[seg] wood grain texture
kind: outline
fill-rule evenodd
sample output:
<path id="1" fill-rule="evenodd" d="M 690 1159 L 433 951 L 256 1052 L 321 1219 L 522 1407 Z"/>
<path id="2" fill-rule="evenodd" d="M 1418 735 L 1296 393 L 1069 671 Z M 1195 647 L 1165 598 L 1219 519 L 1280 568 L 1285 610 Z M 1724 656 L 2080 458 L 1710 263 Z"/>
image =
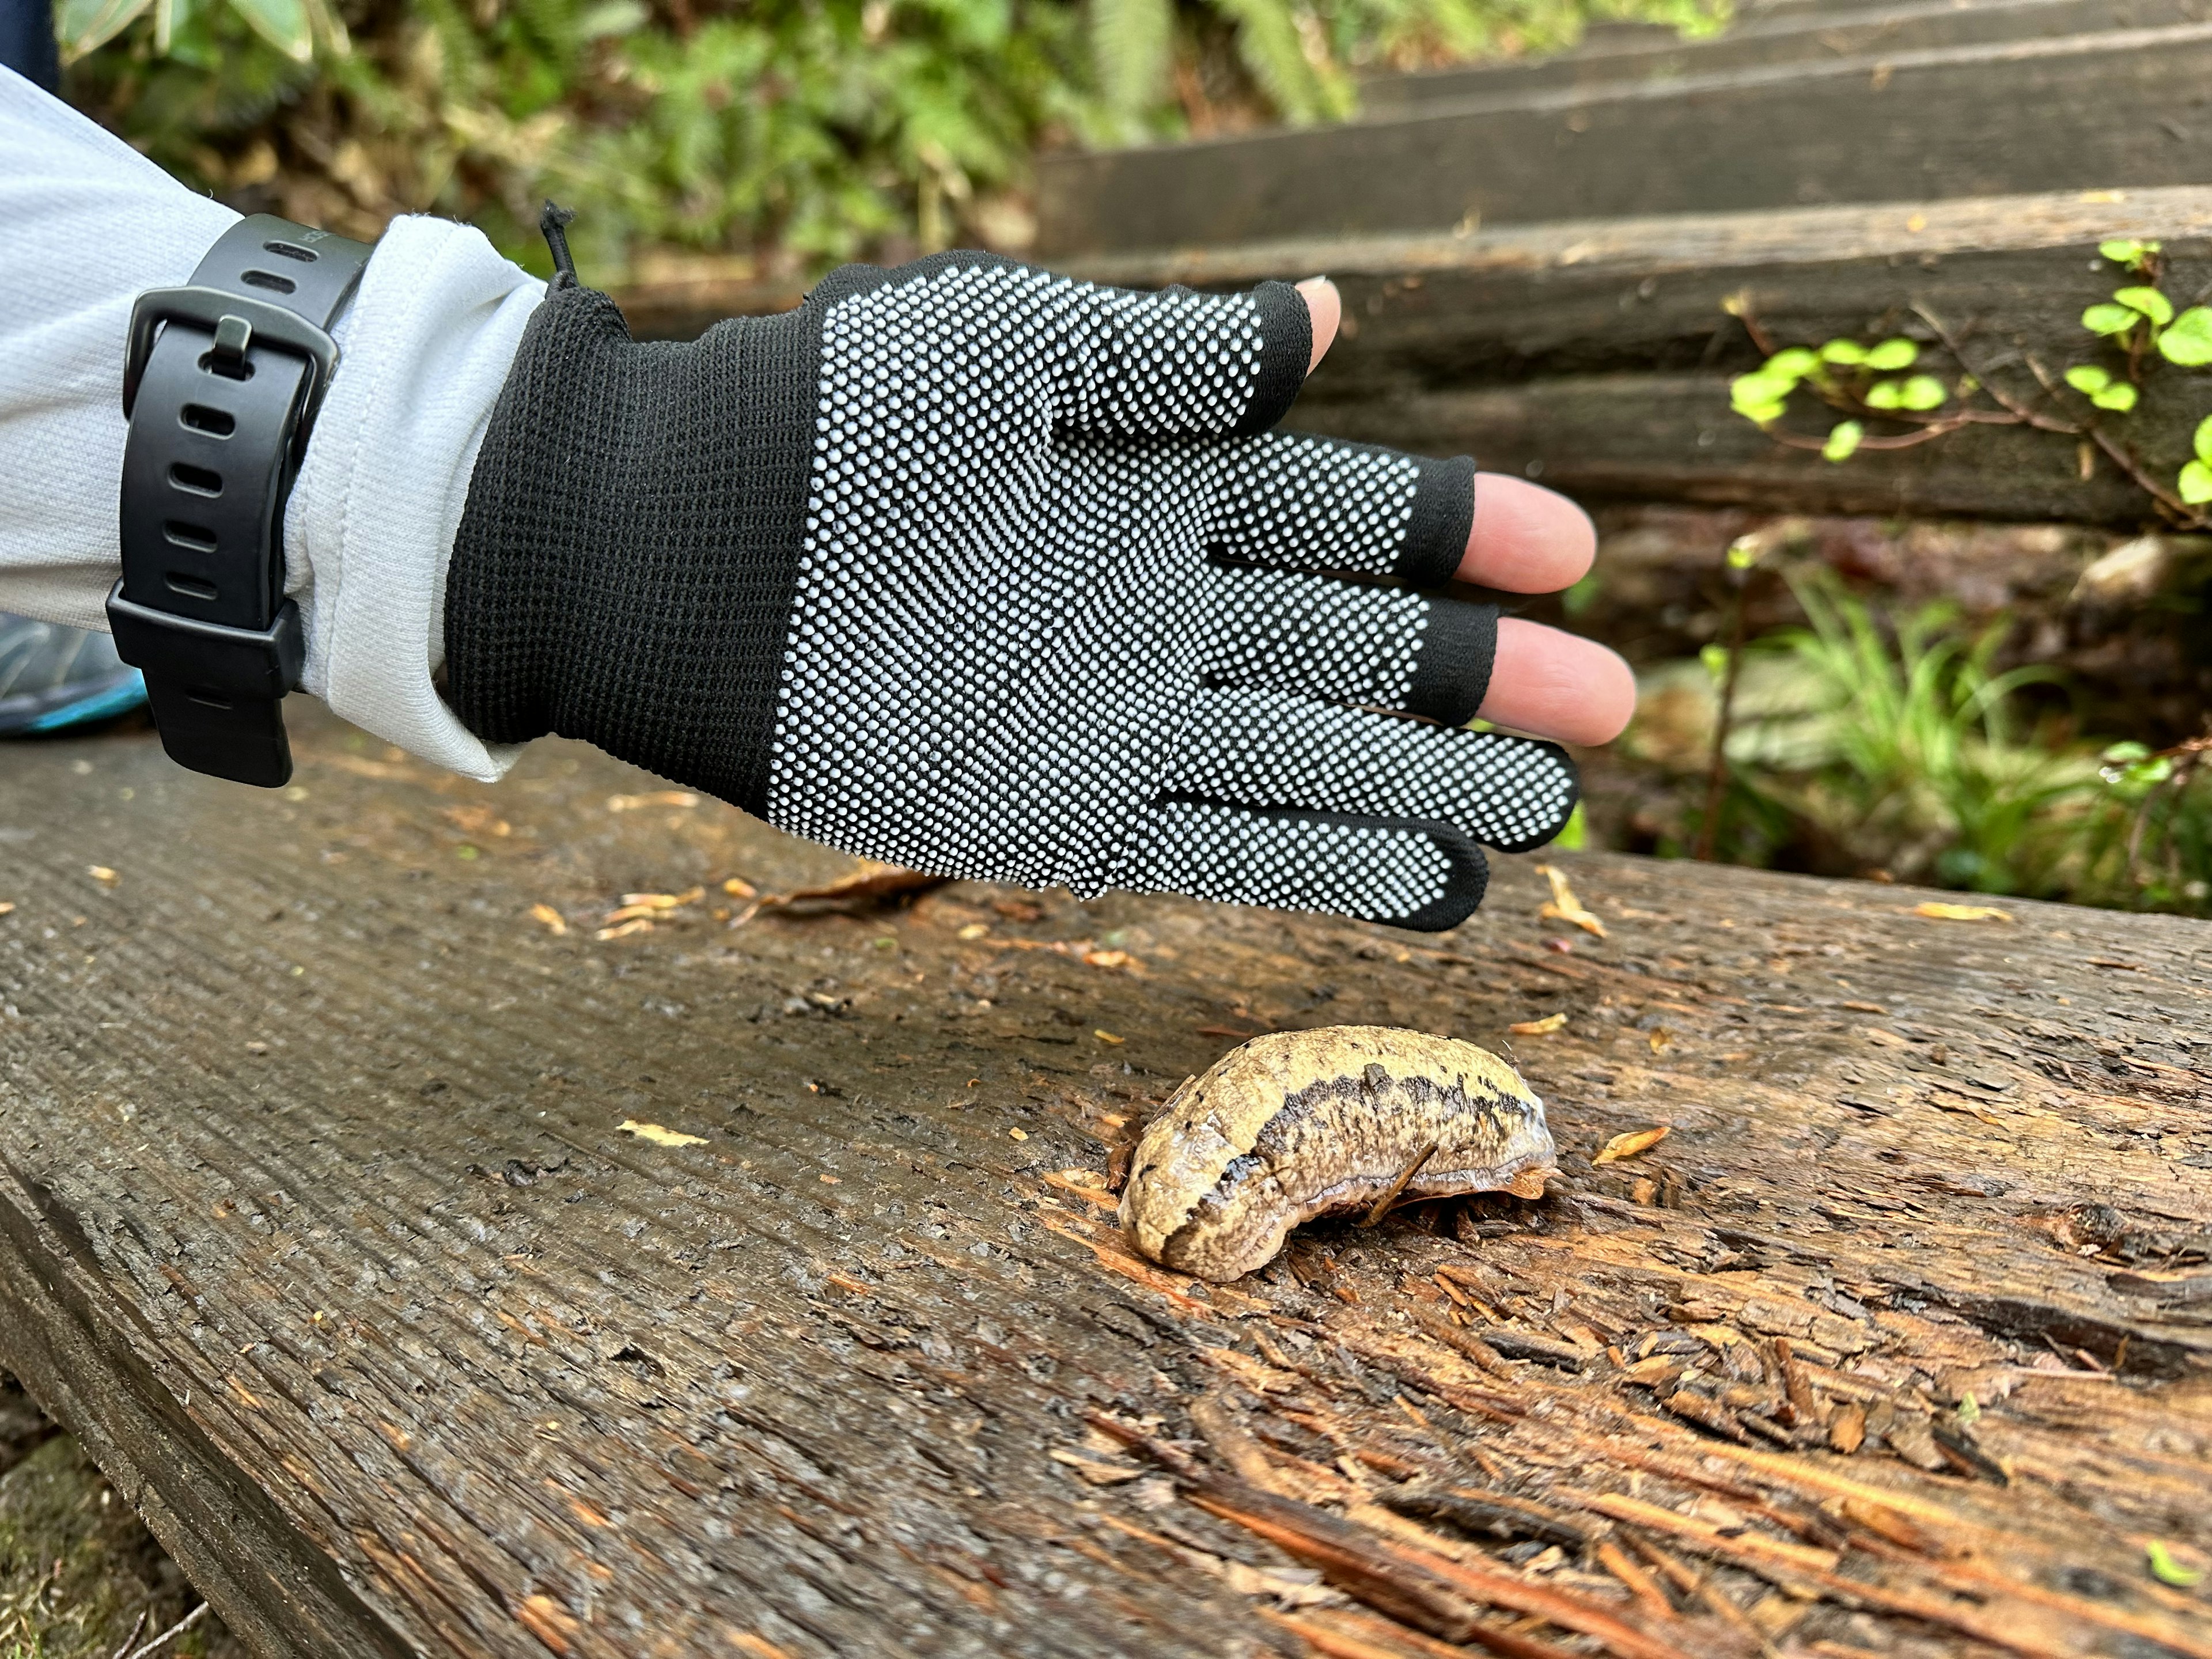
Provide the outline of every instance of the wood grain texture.
<path id="1" fill-rule="evenodd" d="M 1448 231 L 1456 226 L 2000 195 L 2045 191 L 2149 187 L 2202 183 L 2209 137 L 2203 89 L 2212 66 L 2212 23 L 2196 22 L 2064 37 L 1842 57 L 1818 63 L 1726 70 L 1672 81 L 1537 90 L 1522 96 L 1339 128 L 1286 131 L 1182 145 L 1045 158 L 1040 162 L 1040 252 L 1051 260 L 1121 251 L 1229 245 L 1304 235 Z"/>
<path id="2" fill-rule="evenodd" d="M 2212 1652 L 2207 1599 L 2147 1576 L 2144 1540 L 2212 1551 L 2212 935 L 2200 924 L 2016 904 L 2014 923 L 1924 920 L 1912 892 L 1591 856 L 1570 868 L 1612 937 L 1553 951 L 1526 860 L 1504 860 L 1481 915 L 1443 939 L 1155 898 L 1072 901 L 957 884 L 883 914 L 715 921 L 711 884 L 732 874 L 781 891 L 848 866 L 570 744 L 542 744 L 495 789 L 396 758 L 295 700 L 298 790 L 263 795 L 173 771 L 148 737 L 10 746 L 1 801 L 0 1358 L 81 1437 L 240 1636 L 265 1655 L 1253 1654 L 1302 1650 L 1406 1653 L 1471 1634 L 1692 1656 L 1750 1650 L 1742 1627 L 1865 1649 L 1901 1636 L 1963 1653 Z M 1145 1112 L 1248 1032 L 1358 1021 L 1445 1031 L 1509 1053 L 1508 1024 L 1558 1011 L 1568 1024 L 1515 1054 L 1548 1104 L 1565 1178 L 1540 1205 L 1490 1198 L 1303 1236 L 1267 1275 L 1212 1290 L 1136 1261 L 1113 1231 L 1103 1171 Z M 623 893 L 709 891 L 627 937 L 593 937 Z M 1609 1137 L 1662 1121 L 1672 1134 L 1636 1160 L 1592 1167 Z M 1507 1538 L 1568 1539 L 1559 1555 L 1515 1564 Z M 629 1121 L 702 1138 L 665 1148 L 621 1131 Z"/>
<path id="3" fill-rule="evenodd" d="M 1972 369 L 2037 406 L 2050 406 L 2030 360 L 2051 376 L 2100 352 L 2077 319 L 2121 278 L 2094 255 L 2109 234 L 2164 238 L 2172 258 L 2175 291 L 2191 294 L 2212 275 L 2212 189 L 2185 187 L 2096 196 L 2071 192 L 1965 201 L 1501 227 L 1466 236 L 1355 238 L 1074 261 L 1074 271 L 1107 282 L 1229 287 L 1316 270 L 1330 270 L 1345 295 L 1346 325 L 1291 415 L 1291 424 L 1430 453 L 1473 453 L 1485 467 L 1521 471 L 1581 495 L 1740 503 L 1794 511 L 1938 514 L 2134 526 L 2150 517 L 2149 498 L 2101 455 L 2083 470 L 2076 439 L 2020 429 L 1979 428 L 1905 452 L 1864 453 L 1843 467 L 1782 448 L 1729 410 L 1727 381 L 1761 360 L 1749 333 L 1727 307 L 1742 307 L 1785 343 L 1900 332 L 1933 345 L 1932 316 L 1962 343 Z M 2151 376 L 2139 413 L 2114 428 L 2163 477 L 2179 468 L 2204 398 L 2201 375 L 2170 369 Z M 1789 424 L 1812 434 L 1834 416 L 1807 400 Z M 2074 420 L 2088 410 L 2064 394 L 2054 406 Z"/>
<path id="4" fill-rule="evenodd" d="M 1662 26 L 1610 32 L 1600 27 L 1577 50 L 1538 61 L 1494 63 L 1376 77 L 1362 85 L 1360 114 L 1368 120 L 1386 120 L 1482 100 L 1509 99 L 1540 90 L 1591 90 L 1622 83 L 1674 81 L 1697 75 L 1947 47 L 2063 37 L 2110 29 L 2150 27 L 2203 20 L 2207 14 L 2201 0 L 1917 0 L 1910 4 L 1779 9 L 1767 13 L 1741 7 L 1728 29 L 1709 39 L 1686 40 Z"/>

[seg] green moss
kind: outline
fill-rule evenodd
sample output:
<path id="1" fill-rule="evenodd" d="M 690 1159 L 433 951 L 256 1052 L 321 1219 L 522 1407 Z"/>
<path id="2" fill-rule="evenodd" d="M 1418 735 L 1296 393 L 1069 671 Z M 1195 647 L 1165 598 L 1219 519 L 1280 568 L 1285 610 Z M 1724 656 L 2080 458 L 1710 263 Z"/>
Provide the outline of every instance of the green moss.
<path id="1" fill-rule="evenodd" d="M 199 1599 L 131 1509 L 107 1483 L 71 1437 L 58 1435 L 38 1444 L 0 1477 L 0 1659 L 112 1659 L 144 1613 L 142 1641 L 182 1618 Z M 210 1619 L 165 1650 L 193 1659 L 220 1659 L 242 1651 L 220 1624 Z"/>

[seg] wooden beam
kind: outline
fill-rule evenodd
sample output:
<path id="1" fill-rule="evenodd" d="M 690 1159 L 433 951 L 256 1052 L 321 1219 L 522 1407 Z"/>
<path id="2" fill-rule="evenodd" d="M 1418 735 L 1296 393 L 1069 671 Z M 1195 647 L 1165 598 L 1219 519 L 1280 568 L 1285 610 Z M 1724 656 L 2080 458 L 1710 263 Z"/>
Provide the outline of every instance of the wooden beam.
<path id="1" fill-rule="evenodd" d="M 2056 1655 L 2118 1637 L 2206 1656 L 2202 1607 L 2142 1571 L 2145 1505 L 2179 1549 L 2212 1534 L 2212 1338 L 2191 1259 L 2212 1219 L 2203 924 L 2002 901 L 2011 921 L 1930 920 L 1914 890 L 1596 855 L 1564 866 L 1609 935 L 1548 950 L 1534 861 L 1502 858 L 1486 909 L 1443 938 L 1173 900 L 950 886 L 904 909 L 726 922 L 709 908 L 729 875 L 783 891 L 851 866 L 570 743 L 534 744 L 504 785 L 477 786 L 389 752 L 297 699 L 293 789 L 252 793 L 172 767 L 150 733 L 58 740 L 10 754 L 0 847 L 0 1358 L 64 1419 L 255 1653 L 506 1659 L 998 1652 L 1208 1658 L 1265 1645 L 1260 1612 L 1313 1589 L 1233 1516 L 1217 1526 L 1085 1422 L 1149 1423 L 1169 1453 L 1268 1485 L 1271 1534 L 1376 1605 L 1459 1633 L 1539 1592 L 1583 1624 L 1646 1616 L 1583 1576 L 1523 1577 L 1375 1507 L 1402 1488 L 1590 1530 L 1625 1497 L 1694 1518 L 1668 1540 L 1739 1601 L 1796 1546 L 1867 1545 L 1818 1595 L 1863 1610 L 1865 1646 L 1887 1648 L 1931 1618 Z M 1114 1142 L 1243 1032 L 1333 1022 L 1402 1024 L 1510 1048 L 1547 1105 L 1567 1179 L 1556 1194 L 1310 1231 L 1268 1275 L 1209 1289 L 1129 1256 L 1101 1185 Z M 1659 1613 L 1636 1650 L 1733 1655 L 1729 1631 Z M 1467 1357 L 1484 1329 L 1588 1354 L 1582 1370 Z M 595 935 L 622 893 L 708 891 L 620 939 Z M 1815 1416 L 1792 1421 L 1769 1366 L 1785 1337 Z M 1672 1135 L 1631 1164 L 1591 1163 L 1611 1137 L 1660 1122 Z M 1940 1429 L 2014 1480 L 1958 1479 L 1930 1436 Z M 1811 1454 L 1844 1410 L 1864 1419 L 1855 1456 Z M 1558 1012 L 1563 1029 L 1519 1041 L 1507 1026 Z"/>
<path id="2" fill-rule="evenodd" d="M 2043 397 L 2027 358 L 2053 374 L 2101 354 L 2077 319 L 2122 278 L 2095 258 L 2098 240 L 2113 235 L 2165 238 L 2186 295 L 2212 270 L 2212 189 L 2193 187 L 1494 228 L 1462 237 L 1349 238 L 1073 261 L 1072 271 L 1104 282 L 1226 287 L 1317 270 L 1332 272 L 1346 296 L 1346 327 L 1291 417 L 1292 424 L 1431 453 L 1464 452 L 1580 492 L 1811 510 L 1930 513 L 2130 526 L 2149 516 L 2151 502 L 2100 455 L 2083 477 L 2075 441 L 2046 434 L 1988 429 L 1960 434 L 1906 453 L 1861 455 L 1842 467 L 1779 448 L 1728 409 L 1727 380 L 1759 361 L 1745 326 L 1724 307 L 1741 305 L 1786 343 L 1893 331 L 1933 341 L 1923 309 L 1962 341 L 1974 370 L 2023 397 Z M 2207 397 L 2203 374 L 2168 368 L 2153 374 L 2142 407 L 2111 427 L 2167 477 L 2181 465 Z M 1805 410 L 1802 428 L 1818 431 L 1817 410 Z"/>
<path id="3" fill-rule="evenodd" d="M 1475 100 L 1509 100 L 1543 90 L 1595 90 L 1624 82 L 1662 82 L 1723 71 L 2192 22 L 2212 17 L 2206 0 L 1915 0 L 1913 4 L 1795 9 L 1741 17 L 1725 32 L 1708 39 L 1689 40 L 1661 27 L 1594 31 L 1583 48 L 1546 59 L 1489 64 L 1374 77 L 1361 87 L 1361 116 L 1367 120 L 1384 120 L 1465 106 Z"/>
<path id="4" fill-rule="evenodd" d="M 1637 215 L 1779 210 L 1809 204 L 1945 199 L 2036 191 L 2192 185 L 2212 176 L 2212 127 L 2202 90 L 2212 77 L 2212 23 L 2197 22 L 2045 39 L 1842 57 L 1829 62 L 1724 70 L 1665 82 L 1543 90 L 1490 105 L 1336 128 L 1283 131 L 1186 145 L 1047 159 L 1041 164 L 1041 251 L 1059 259 L 1138 250 L 1227 246 L 1301 236 L 1449 231 L 1455 228 Z"/>

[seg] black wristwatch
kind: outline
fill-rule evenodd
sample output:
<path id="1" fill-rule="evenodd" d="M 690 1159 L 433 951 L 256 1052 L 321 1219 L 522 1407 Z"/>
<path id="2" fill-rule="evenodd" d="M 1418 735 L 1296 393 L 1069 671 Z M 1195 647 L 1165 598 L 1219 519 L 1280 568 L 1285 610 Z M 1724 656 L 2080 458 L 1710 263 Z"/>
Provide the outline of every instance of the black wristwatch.
<path id="1" fill-rule="evenodd" d="M 121 574 L 106 604 L 118 655 L 143 672 L 153 713 L 167 754 L 188 769 L 270 788 L 288 781 L 292 763 L 279 704 L 298 680 L 305 651 L 297 605 L 284 597 L 283 507 L 339 356 L 327 329 L 357 285 L 371 246 L 264 214 L 242 220 L 210 247 L 187 285 L 140 294 L 131 317 L 122 400 L 129 422 L 121 494 Z"/>

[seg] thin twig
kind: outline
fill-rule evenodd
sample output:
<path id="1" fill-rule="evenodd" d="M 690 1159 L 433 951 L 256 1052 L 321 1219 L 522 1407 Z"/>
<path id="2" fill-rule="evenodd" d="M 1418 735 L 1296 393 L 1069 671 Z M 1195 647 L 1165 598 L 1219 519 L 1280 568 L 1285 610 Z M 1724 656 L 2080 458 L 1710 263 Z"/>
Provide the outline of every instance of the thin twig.
<path id="1" fill-rule="evenodd" d="M 1726 748 L 1732 726 L 1734 705 L 1742 661 L 1747 631 L 1747 593 L 1754 572 L 1730 570 L 1734 588 L 1728 663 L 1718 702 L 1713 742 L 1709 761 L 1704 816 L 1694 854 L 1698 861 L 1711 861 L 1716 853 L 1719 815 L 1725 793 L 1727 763 Z"/>
<path id="2" fill-rule="evenodd" d="M 204 1601 L 175 1624 L 130 1654 L 129 1659 L 148 1659 L 169 1642 L 188 1631 L 210 1611 L 210 1604 Z"/>
<path id="3" fill-rule="evenodd" d="M 1912 309 L 1934 331 L 1943 345 L 1992 398 L 2022 422 L 2040 430 L 2088 439 L 2166 514 L 2185 527 L 2203 527 L 2207 519 L 2160 484 L 2135 456 L 2109 435 L 2100 424 L 2069 422 L 2043 415 L 2022 404 L 1974 369 L 1954 337 L 1923 305 L 1915 301 Z M 2057 397 L 2057 387 L 2041 364 L 2031 354 L 2024 359 L 2047 394 Z"/>
<path id="4" fill-rule="evenodd" d="M 126 1659 L 131 1650 L 137 1643 L 148 1619 L 149 1609 L 142 1609 L 137 1615 L 131 1632 L 115 1651 L 113 1659 Z"/>

